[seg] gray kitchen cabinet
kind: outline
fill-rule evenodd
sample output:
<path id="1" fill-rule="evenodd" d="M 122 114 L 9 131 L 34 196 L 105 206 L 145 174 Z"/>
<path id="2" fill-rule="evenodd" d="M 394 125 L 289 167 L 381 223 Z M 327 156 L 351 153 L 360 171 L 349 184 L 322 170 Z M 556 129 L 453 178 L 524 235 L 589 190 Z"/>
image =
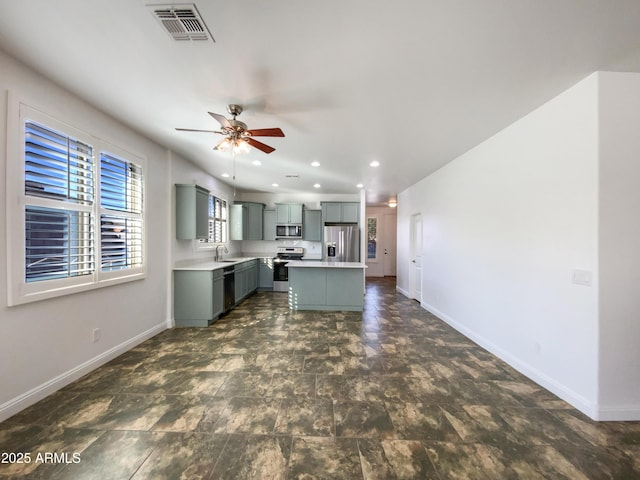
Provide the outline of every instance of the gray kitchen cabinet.
<path id="1" fill-rule="evenodd" d="M 236 264 L 235 267 L 234 277 L 235 297 L 235 304 L 239 303 L 244 297 L 246 292 L 246 270 L 243 264 Z"/>
<path id="2" fill-rule="evenodd" d="M 209 220 L 209 191 L 197 185 L 179 184 L 175 184 L 176 200 L 175 210 L 176 228 L 176 238 L 189 240 L 198 239 L 204 239 L 208 238 L 209 232 L 208 224 Z"/>
<path id="3" fill-rule="evenodd" d="M 174 273 L 174 318 L 176 327 L 209 326 L 223 312 L 224 304 L 223 270 L 195 271 L 176 271 Z"/>
<path id="4" fill-rule="evenodd" d="M 303 224 L 303 204 L 276 204 L 276 223 L 281 225 L 286 224 Z"/>
<path id="5" fill-rule="evenodd" d="M 248 288 L 247 295 L 256 291 L 258 287 L 259 275 L 259 266 L 257 260 L 252 260 L 249 262 L 248 273 Z"/>
<path id="6" fill-rule="evenodd" d="M 213 318 L 218 318 L 224 311 L 224 281 L 223 270 L 219 269 L 212 272 L 213 284 L 213 299 L 212 303 L 213 307 Z"/>
<path id="7" fill-rule="evenodd" d="M 273 258 L 260 258 L 259 261 L 259 275 L 258 288 L 266 290 L 273 290 Z"/>
<path id="8" fill-rule="evenodd" d="M 230 240 L 263 240 L 263 216 L 264 204 L 252 202 L 235 202 L 230 209 Z"/>
<path id="9" fill-rule="evenodd" d="M 265 209 L 263 212 L 263 240 L 269 240 L 273 241 L 276 240 L 276 210 L 270 209 Z"/>
<path id="10" fill-rule="evenodd" d="M 303 240 L 310 241 L 322 241 L 322 210 L 306 210 L 305 208 L 303 218 L 304 218 L 303 229 Z"/>
<path id="11" fill-rule="evenodd" d="M 322 202 L 323 223 L 359 223 L 359 203 L 355 202 Z"/>
<path id="12" fill-rule="evenodd" d="M 258 286 L 258 264 L 256 259 L 243 262 L 235 265 L 235 296 L 236 304 L 238 303 L 256 290 Z"/>

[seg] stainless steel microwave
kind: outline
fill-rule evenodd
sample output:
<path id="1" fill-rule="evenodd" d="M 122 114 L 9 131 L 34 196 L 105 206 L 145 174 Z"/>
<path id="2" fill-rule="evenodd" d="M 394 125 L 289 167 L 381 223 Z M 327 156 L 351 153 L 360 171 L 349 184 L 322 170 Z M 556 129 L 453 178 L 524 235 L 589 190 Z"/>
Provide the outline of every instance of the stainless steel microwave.
<path id="1" fill-rule="evenodd" d="M 302 239 L 302 225 L 296 224 L 295 225 L 289 224 L 284 225 L 276 225 L 276 239 Z"/>

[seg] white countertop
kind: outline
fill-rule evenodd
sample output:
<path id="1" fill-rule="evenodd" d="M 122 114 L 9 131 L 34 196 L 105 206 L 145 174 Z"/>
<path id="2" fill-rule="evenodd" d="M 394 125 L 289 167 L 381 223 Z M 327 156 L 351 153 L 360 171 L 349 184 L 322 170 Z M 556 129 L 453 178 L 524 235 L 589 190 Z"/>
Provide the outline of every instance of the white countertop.
<path id="1" fill-rule="evenodd" d="M 355 268 L 362 269 L 367 268 L 366 264 L 359 262 L 338 262 L 316 261 L 290 261 L 285 265 L 289 268 L 303 267 L 308 268 Z"/>
<path id="2" fill-rule="evenodd" d="M 178 262 L 174 265 L 173 270 L 188 271 L 212 271 L 258 258 L 266 258 L 262 256 L 259 257 L 255 256 L 253 257 L 236 257 L 226 258 L 222 261 L 217 262 L 211 259 L 201 259 L 189 260 Z M 366 264 L 359 262 L 331 262 L 312 260 L 288 261 L 285 266 L 290 267 L 328 268 L 367 268 Z"/>
<path id="3" fill-rule="evenodd" d="M 224 261 L 217 262 L 211 259 L 203 260 L 200 259 L 187 261 L 178 263 L 173 267 L 173 270 L 181 270 L 202 271 L 215 270 L 258 258 L 259 257 L 233 257 L 224 259 Z"/>

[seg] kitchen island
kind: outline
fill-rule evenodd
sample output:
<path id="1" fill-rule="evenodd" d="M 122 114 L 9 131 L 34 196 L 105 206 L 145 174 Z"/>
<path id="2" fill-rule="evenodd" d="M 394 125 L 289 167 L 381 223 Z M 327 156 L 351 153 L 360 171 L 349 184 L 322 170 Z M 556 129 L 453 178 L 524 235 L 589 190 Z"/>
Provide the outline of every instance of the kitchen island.
<path id="1" fill-rule="evenodd" d="M 289 287 L 289 307 L 294 310 L 309 310 L 362 311 L 364 303 L 365 277 L 364 272 L 367 265 L 357 262 L 291 261 L 287 263 Z"/>

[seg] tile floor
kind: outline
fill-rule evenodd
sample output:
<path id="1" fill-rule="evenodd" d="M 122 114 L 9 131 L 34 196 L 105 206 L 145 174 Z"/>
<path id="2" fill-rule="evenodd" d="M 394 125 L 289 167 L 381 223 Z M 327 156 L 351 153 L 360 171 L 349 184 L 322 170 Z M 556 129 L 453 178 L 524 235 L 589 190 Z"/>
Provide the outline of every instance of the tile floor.
<path id="1" fill-rule="evenodd" d="M 0 452 L 31 453 L 31 463 L 0 463 L 0 478 L 69 479 L 333 479 L 571 479 L 640 479 L 640 422 L 594 423 L 564 402 L 527 379 L 395 291 L 394 278 L 368 280 L 365 313 L 289 312 L 285 293 L 258 292 L 209 328 L 174 329 L 165 331 L 26 410 L 0 424 Z"/>

